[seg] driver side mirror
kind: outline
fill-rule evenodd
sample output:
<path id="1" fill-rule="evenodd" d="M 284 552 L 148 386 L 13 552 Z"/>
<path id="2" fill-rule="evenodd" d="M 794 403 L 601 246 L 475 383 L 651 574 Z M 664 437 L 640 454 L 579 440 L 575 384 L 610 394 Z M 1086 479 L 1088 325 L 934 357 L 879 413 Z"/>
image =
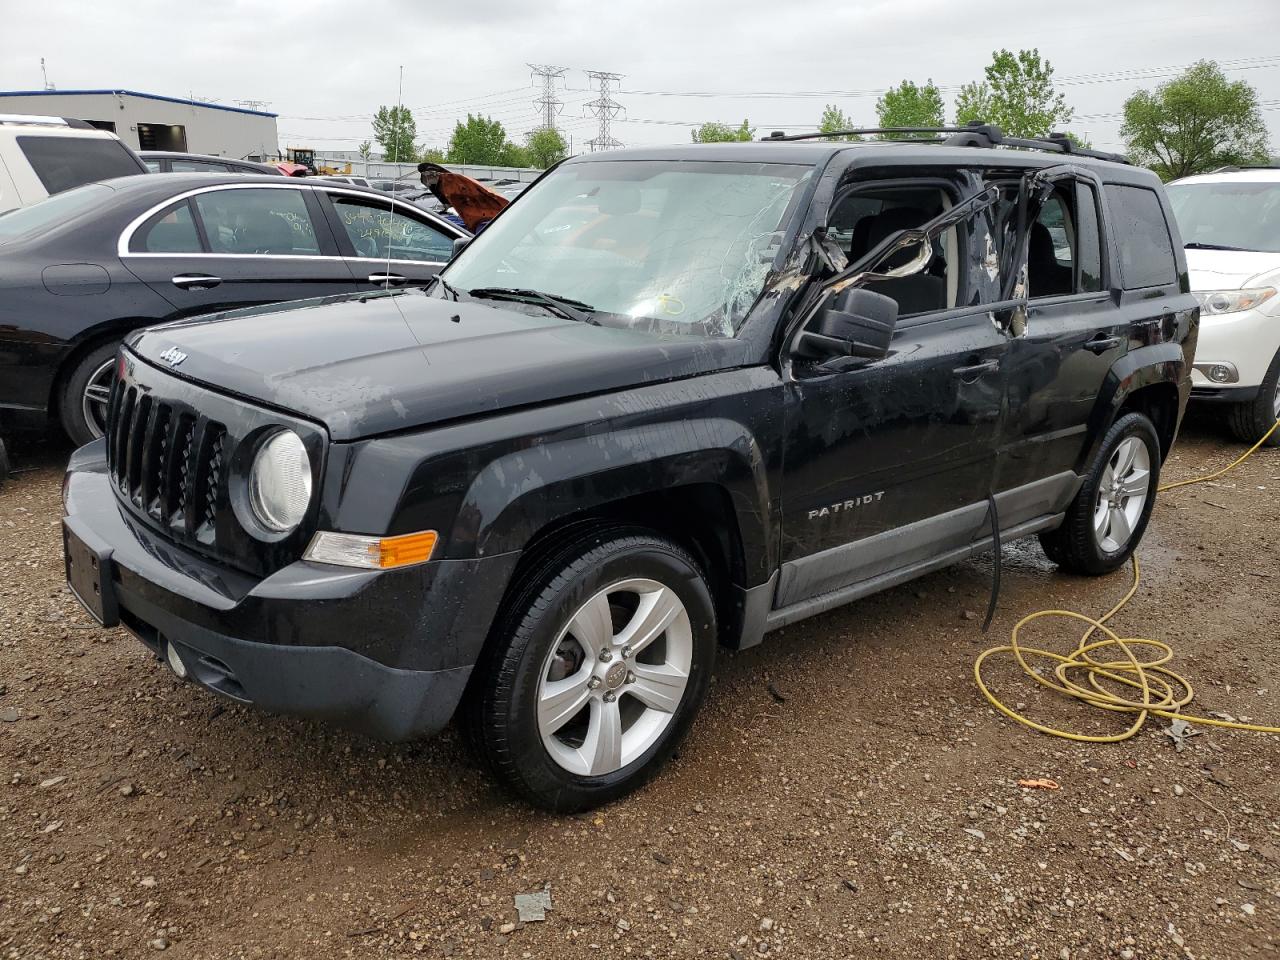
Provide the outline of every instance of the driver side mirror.
<path id="1" fill-rule="evenodd" d="M 466 248 L 473 238 L 459 237 L 454 240 L 452 247 L 451 260 L 455 258 Z"/>
<path id="2" fill-rule="evenodd" d="M 898 312 L 898 303 L 894 299 L 864 288 L 848 287 L 826 299 L 801 332 L 795 345 L 795 355 L 806 359 L 824 360 L 840 357 L 879 361 L 888 355 Z"/>

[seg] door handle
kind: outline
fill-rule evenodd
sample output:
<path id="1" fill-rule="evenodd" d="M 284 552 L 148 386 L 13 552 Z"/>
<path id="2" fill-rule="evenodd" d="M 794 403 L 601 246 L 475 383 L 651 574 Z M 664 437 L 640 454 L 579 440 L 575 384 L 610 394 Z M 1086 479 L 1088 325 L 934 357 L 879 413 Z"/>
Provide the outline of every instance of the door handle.
<path id="1" fill-rule="evenodd" d="M 1123 338 L 1116 336 L 1102 337 L 1100 336 L 1090 340 L 1084 345 L 1086 349 L 1096 354 L 1101 354 L 1109 350 L 1119 346 L 1124 342 Z"/>
<path id="2" fill-rule="evenodd" d="M 402 284 L 408 282 L 407 278 L 400 275 L 385 273 L 376 273 L 368 276 L 367 280 L 370 283 L 389 286 Z"/>
<path id="3" fill-rule="evenodd" d="M 986 374 L 998 371 L 1000 364 L 999 359 L 990 359 L 979 364 L 961 367 L 953 369 L 953 373 L 958 377 L 967 382 L 971 382 Z"/>
<path id="4" fill-rule="evenodd" d="M 182 274 L 173 276 L 171 281 L 176 287 L 186 290 L 211 289 L 223 283 L 222 278 L 203 274 Z"/>

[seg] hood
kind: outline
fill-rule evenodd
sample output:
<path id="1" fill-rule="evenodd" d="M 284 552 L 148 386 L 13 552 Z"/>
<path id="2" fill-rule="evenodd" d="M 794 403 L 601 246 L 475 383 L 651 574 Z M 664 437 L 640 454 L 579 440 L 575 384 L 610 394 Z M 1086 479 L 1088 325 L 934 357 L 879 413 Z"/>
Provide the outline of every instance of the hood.
<path id="1" fill-rule="evenodd" d="M 1230 251 L 1187 249 L 1185 253 L 1193 291 L 1228 289 L 1238 289 L 1247 285 L 1251 279 L 1280 270 L 1280 253 L 1253 251 Z"/>
<path id="2" fill-rule="evenodd" d="M 414 291 L 335 297 L 226 312 L 149 328 L 128 338 L 129 349 L 161 370 L 323 423 L 334 440 L 348 440 L 504 410 L 742 366 L 747 353 L 745 344 L 733 339 L 671 338 L 565 320 L 532 307 L 528 313 L 496 303 L 452 302 Z"/>

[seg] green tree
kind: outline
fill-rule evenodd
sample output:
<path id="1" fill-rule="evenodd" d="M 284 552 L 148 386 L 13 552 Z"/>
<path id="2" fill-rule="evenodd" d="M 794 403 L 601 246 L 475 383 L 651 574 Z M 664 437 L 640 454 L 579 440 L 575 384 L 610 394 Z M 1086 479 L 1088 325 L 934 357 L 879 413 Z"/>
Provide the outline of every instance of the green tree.
<path id="1" fill-rule="evenodd" d="M 956 125 L 964 125 L 974 121 L 989 122 L 993 109 L 991 89 L 987 83 L 979 81 L 963 84 L 956 97 L 955 118 Z"/>
<path id="2" fill-rule="evenodd" d="M 527 147 L 508 142 L 504 146 L 497 165 L 509 167 L 528 167 L 533 166 L 530 152 Z"/>
<path id="3" fill-rule="evenodd" d="M 898 86 L 888 90 L 877 100 L 876 109 L 880 127 L 938 127 L 944 124 L 944 103 L 938 88 L 930 78 L 923 86 L 917 86 L 914 82 L 905 80 Z M 929 139 L 931 134 L 911 134 L 907 137 Z"/>
<path id="4" fill-rule="evenodd" d="M 749 126 L 748 121 L 744 119 L 741 125 L 736 128 L 717 122 L 706 122 L 691 132 L 693 142 L 698 143 L 731 142 L 743 142 L 750 141 L 754 138 L 755 130 Z"/>
<path id="5" fill-rule="evenodd" d="M 1046 60 L 1042 60 L 1037 49 L 1020 50 L 1016 54 L 1002 48 L 993 54 L 992 63 L 985 68 L 985 81 L 964 85 L 957 98 L 956 119 L 958 124 L 979 120 L 996 124 L 1004 133 L 1018 137 L 1042 137 L 1072 118 L 1073 111 L 1054 87 L 1052 65 Z"/>
<path id="6" fill-rule="evenodd" d="M 535 131 L 529 136 L 526 149 L 529 155 L 529 165 L 544 169 L 563 159 L 567 153 L 567 146 L 561 134 L 557 130 L 550 128 L 544 128 Z"/>
<path id="7" fill-rule="evenodd" d="M 506 165 L 503 159 L 509 159 L 509 144 L 505 130 L 500 122 L 489 117 L 468 114 L 466 122 L 458 121 L 447 148 L 447 161 L 455 164 Z"/>
<path id="8" fill-rule="evenodd" d="M 439 148 L 433 148 L 424 149 L 419 156 L 419 160 L 423 162 L 430 162 L 443 165 L 448 161 L 445 152 Z"/>
<path id="9" fill-rule="evenodd" d="M 414 142 L 416 137 L 416 124 L 409 108 L 401 106 L 383 106 L 378 109 L 373 121 L 374 138 L 383 147 L 383 159 L 388 162 L 410 162 L 419 154 Z"/>
<path id="10" fill-rule="evenodd" d="M 819 126 L 819 131 L 823 133 L 833 133 L 838 131 L 851 129 L 857 126 L 856 122 L 842 111 L 837 105 L 829 104 L 824 107 Z M 857 141 L 863 138 L 855 133 L 841 137 L 827 137 L 828 140 L 840 140 Z"/>
<path id="11" fill-rule="evenodd" d="M 363 161 L 367 162 L 370 160 L 372 153 L 372 146 L 370 141 L 366 140 L 359 144 L 357 151 L 358 155 Z"/>
<path id="12" fill-rule="evenodd" d="M 1267 131 L 1255 90 L 1245 81 L 1229 82 L 1215 62 L 1202 60 L 1177 77 L 1151 91 L 1138 91 L 1124 103 L 1124 123 L 1120 131 L 1132 160 L 1150 166 L 1165 180 L 1186 176 L 1228 164 L 1265 163 L 1268 155 Z"/>

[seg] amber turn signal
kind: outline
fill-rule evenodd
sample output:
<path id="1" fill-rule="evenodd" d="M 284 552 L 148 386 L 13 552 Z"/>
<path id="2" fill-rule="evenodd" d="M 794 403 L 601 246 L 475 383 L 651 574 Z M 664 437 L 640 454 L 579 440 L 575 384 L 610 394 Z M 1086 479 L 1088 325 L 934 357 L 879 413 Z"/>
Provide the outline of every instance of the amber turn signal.
<path id="1" fill-rule="evenodd" d="M 436 531 L 428 531 L 391 537 L 379 537 L 321 531 L 314 535 L 304 554 L 304 559 L 315 562 L 370 569 L 385 569 L 421 563 L 430 559 L 438 538 Z"/>

